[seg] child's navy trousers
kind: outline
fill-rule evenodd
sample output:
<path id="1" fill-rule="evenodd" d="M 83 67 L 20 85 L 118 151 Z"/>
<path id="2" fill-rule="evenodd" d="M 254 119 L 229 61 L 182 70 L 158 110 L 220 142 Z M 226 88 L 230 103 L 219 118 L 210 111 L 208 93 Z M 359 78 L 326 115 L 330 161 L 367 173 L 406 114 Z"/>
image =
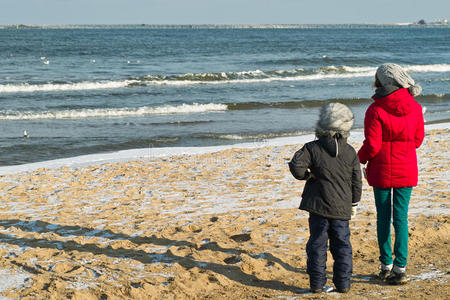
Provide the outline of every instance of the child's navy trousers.
<path id="1" fill-rule="evenodd" d="M 334 259 L 333 272 L 333 282 L 337 290 L 342 289 L 350 288 L 350 278 L 352 274 L 352 247 L 350 241 L 349 220 L 339 220 L 327 218 L 311 213 L 310 212 L 309 223 L 310 236 L 306 246 L 307 258 L 307 272 L 310 278 L 310 285 L 311 289 L 320 289 L 324 287 L 326 282 L 326 267 L 328 240 L 330 241 L 330 251 Z"/>

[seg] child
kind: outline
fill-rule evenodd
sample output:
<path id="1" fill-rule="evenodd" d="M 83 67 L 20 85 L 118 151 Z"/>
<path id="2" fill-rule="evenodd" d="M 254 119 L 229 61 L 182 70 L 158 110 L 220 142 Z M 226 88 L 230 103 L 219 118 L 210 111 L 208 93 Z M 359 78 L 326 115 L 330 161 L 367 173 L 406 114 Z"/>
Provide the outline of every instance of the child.
<path id="1" fill-rule="evenodd" d="M 358 153 L 361 163 L 367 164 L 367 180 L 369 185 L 373 187 L 377 214 L 377 237 L 380 254 L 381 271 L 379 275 L 379 279 L 393 285 L 407 284 L 406 268 L 408 255 L 408 211 L 411 194 L 414 186 L 418 185 L 418 170 L 416 149 L 420 147 L 424 138 L 424 123 L 422 106 L 413 99 L 420 94 L 422 89 L 401 66 L 391 63 L 384 63 L 376 71 L 374 87 L 376 87 L 375 95 L 372 97 L 374 101 L 367 110 L 364 122 L 364 131 L 365 139 L 361 148 Z M 391 243 L 391 221 L 395 230 L 394 259 Z"/>
<path id="2" fill-rule="evenodd" d="M 322 107 L 315 132 L 318 139 L 304 145 L 302 149 L 296 152 L 289 165 L 292 175 L 299 180 L 306 180 L 300 208 L 309 212 L 309 224 L 310 236 L 306 246 L 307 258 L 307 272 L 310 278 L 310 287 L 313 292 L 318 293 L 322 291 L 326 282 L 326 264 L 328 240 L 330 240 L 330 251 L 334 259 L 333 272 L 333 282 L 338 292 L 345 293 L 350 290 L 350 279 L 352 272 L 352 247 L 350 241 L 349 219 L 356 214 L 356 207 L 361 197 L 362 186 L 360 164 L 356 152 L 353 147 L 346 143 L 354 120 L 352 111 L 345 105 L 340 103 L 331 103 Z"/>

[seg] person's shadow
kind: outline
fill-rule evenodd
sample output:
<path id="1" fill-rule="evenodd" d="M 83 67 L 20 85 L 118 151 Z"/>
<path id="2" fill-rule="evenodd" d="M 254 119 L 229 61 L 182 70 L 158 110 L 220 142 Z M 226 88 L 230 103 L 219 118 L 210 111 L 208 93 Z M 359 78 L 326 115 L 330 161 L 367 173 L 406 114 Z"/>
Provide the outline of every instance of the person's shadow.
<path id="1" fill-rule="evenodd" d="M 163 262 L 177 263 L 187 270 L 196 267 L 223 275 L 229 279 L 247 286 L 260 287 L 299 294 L 310 293 L 310 290 L 293 286 L 274 280 L 262 280 L 253 275 L 245 273 L 237 266 L 232 265 L 233 263 L 220 264 L 195 260 L 190 255 L 184 256 L 175 255 L 169 249 L 164 253 L 150 253 L 145 251 L 120 248 L 102 247 L 92 243 L 80 244 L 73 241 L 53 241 L 45 239 L 37 239 L 19 238 L 13 235 L 0 233 L 0 242 L 21 246 L 34 247 L 71 251 L 89 252 L 95 255 L 106 255 L 110 257 L 134 259 L 144 264 Z M 154 235 L 141 237 L 137 236 L 131 236 L 109 230 L 102 230 L 70 225 L 63 226 L 42 221 L 2 220 L 0 225 L 6 229 L 13 227 L 21 229 L 22 231 L 42 233 L 51 232 L 64 237 L 79 236 L 107 238 L 113 240 L 127 240 L 137 245 L 150 244 L 169 247 L 174 246 L 181 246 L 190 247 L 198 251 L 207 250 L 216 251 L 234 255 L 239 262 L 239 254 L 248 254 L 245 250 L 230 248 L 223 248 L 215 242 L 209 242 L 199 247 L 195 244 L 188 241 L 181 241 L 158 237 Z M 277 263 L 288 271 L 306 274 L 304 270 L 293 267 L 269 253 L 262 253 L 257 256 L 249 254 L 254 258 L 265 258 L 272 264 Z M 15 262 L 30 273 L 39 274 L 44 271 L 37 268 L 33 268 Z"/>

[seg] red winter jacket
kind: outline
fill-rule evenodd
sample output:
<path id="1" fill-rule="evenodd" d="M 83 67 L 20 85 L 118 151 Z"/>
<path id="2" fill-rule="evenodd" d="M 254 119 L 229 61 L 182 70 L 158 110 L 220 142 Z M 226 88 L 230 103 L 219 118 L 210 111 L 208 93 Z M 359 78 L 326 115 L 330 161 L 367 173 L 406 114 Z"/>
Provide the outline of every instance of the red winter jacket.
<path id="1" fill-rule="evenodd" d="M 416 186 L 418 182 L 418 172 L 416 150 L 421 144 L 424 138 L 424 123 L 421 105 L 415 101 L 407 89 L 401 88 L 383 97 L 377 98 L 377 95 L 371 97 L 376 101 L 369 106 L 366 113 L 364 123 L 364 129 L 365 139 L 363 145 L 359 151 L 358 156 L 361 163 L 364 164 L 368 161 L 367 171 L 367 178 L 369 185 L 379 188 L 395 188 Z"/>

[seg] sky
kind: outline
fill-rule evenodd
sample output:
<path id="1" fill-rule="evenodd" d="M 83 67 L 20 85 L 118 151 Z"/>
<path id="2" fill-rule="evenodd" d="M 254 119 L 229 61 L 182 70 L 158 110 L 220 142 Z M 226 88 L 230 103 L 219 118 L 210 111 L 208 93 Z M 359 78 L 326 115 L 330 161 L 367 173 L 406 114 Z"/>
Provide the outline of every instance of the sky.
<path id="1" fill-rule="evenodd" d="M 423 19 L 429 22 L 439 18 L 450 19 L 450 0 L 377 0 L 373 1 L 359 0 L 0 0 L 0 25 L 15 24 L 37 25 L 44 24 L 60 25 L 67 24 L 348 24 L 362 24 L 403 23 L 416 21 Z"/>

